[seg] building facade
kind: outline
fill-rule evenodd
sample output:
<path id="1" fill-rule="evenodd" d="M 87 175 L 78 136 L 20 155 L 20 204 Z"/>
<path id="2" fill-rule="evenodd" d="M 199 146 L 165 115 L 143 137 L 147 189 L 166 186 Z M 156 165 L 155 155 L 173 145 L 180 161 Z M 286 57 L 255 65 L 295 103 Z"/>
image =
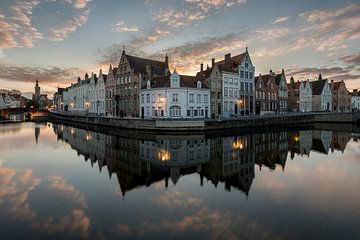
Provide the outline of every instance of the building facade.
<path id="1" fill-rule="evenodd" d="M 313 111 L 332 111 L 332 97 L 331 88 L 329 83 L 327 79 L 322 79 L 321 74 L 320 74 L 318 79 L 319 80 L 310 82 L 312 89 L 312 95 L 313 93 L 312 100 L 312 107 Z"/>
<path id="2" fill-rule="evenodd" d="M 115 98 L 114 98 L 116 94 L 116 75 L 117 69 L 115 66 L 113 69 L 112 65 L 110 65 L 108 73 L 106 82 L 105 83 L 105 100 L 106 104 L 105 114 L 108 116 L 115 116 L 115 111 L 116 113 L 115 106 Z"/>
<path id="3" fill-rule="evenodd" d="M 204 71 L 202 63 L 200 67 L 200 71 L 197 73 L 197 77 L 205 82 L 211 90 L 211 118 L 220 118 L 239 117 L 247 115 L 253 115 L 255 111 L 255 82 L 254 77 L 255 73 L 255 69 L 247 50 L 243 53 L 232 57 L 231 54 L 226 54 L 223 60 L 216 62 L 212 59 L 211 67 L 207 67 Z"/>
<path id="4" fill-rule="evenodd" d="M 288 110 L 288 93 L 287 82 L 285 72 L 283 68 L 281 74 L 276 74 L 276 78 L 275 76 L 277 87 L 278 85 L 278 105 L 277 110 L 278 108 L 278 113 L 286 113 Z"/>
<path id="5" fill-rule="evenodd" d="M 93 115 L 98 115 L 105 116 L 105 84 L 107 79 L 107 75 L 103 74 L 102 75 L 102 70 L 100 70 L 98 78 L 96 74 L 92 74 L 89 85 L 89 103 L 90 101 L 89 113 Z"/>
<path id="6" fill-rule="evenodd" d="M 260 115 L 269 114 L 273 114 L 278 113 L 279 99 L 279 91 L 278 86 L 276 82 L 276 75 L 271 72 L 269 73 L 271 74 L 263 75 L 260 74 L 259 76 L 255 77 L 255 87 L 256 93 L 255 98 L 256 96 L 255 110 L 256 114 Z"/>
<path id="7" fill-rule="evenodd" d="M 338 112 L 347 112 L 351 111 L 351 96 L 349 93 L 348 89 L 347 89 L 344 81 L 343 80 L 341 81 L 335 82 L 331 79 L 330 88 L 331 86 L 332 96 L 332 101 L 333 111 Z"/>
<path id="8" fill-rule="evenodd" d="M 120 117 L 139 117 L 140 110 L 139 95 L 140 89 L 145 86 L 148 80 L 158 76 L 165 76 L 169 75 L 168 58 L 166 54 L 164 62 L 142 58 L 137 57 L 126 54 L 124 49 L 123 51 L 116 74 L 116 84 L 115 95 L 113 95 L 113 101 L 115 104 L 115 116 Z"/>
<path id="9" fill-rule="evenodd" d="M 354 110 L 359 111 L 360 109 L 360 91 L 356 89 L 354 89 L 351 95 L 351 107 L 354 112 Z"/>
<path id="10" fill-rule="evenodd" d="M 295 82 L 293 78 L 291 76 L 290 82 L 291 83 L 287 84 L 288 88 L 288 109 L 293 112 L 311 112 L 312 110 L 312 91 L 311 86 L 309 81 L 301 81 Z"/>
<path id="11" fill-rule="evenodd" d="M 156 118 L 179 119 L 202 119 L 210 117 L 210 90 L 204 83 L 192 76 L 178 75 L 175 70 L 170 76 L 155 77 L 152 79 L 147 81 L 146 87 L 140 91 L 140 107 L 139 116 L 143 118 Z"/>
<path id="12" fill-rule="evenodd" d="M 85 78 L 82 80 L 79 76 L 77 82 L 78 83 L 73 84 L 69 87 L 64 90 L 63 95 L 63 100 L 64 110 L 66 111 L 70 111 L 82 114 L 87 114 L 90 107 L 89 94 L 90 79 L 87 74 L 85 74 Z"/>

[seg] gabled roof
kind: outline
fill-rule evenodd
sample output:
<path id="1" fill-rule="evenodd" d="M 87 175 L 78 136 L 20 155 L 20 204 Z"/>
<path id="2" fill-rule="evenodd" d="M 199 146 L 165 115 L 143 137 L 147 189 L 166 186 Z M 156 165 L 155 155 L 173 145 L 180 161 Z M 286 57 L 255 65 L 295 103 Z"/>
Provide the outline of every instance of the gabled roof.
<path id="1" fill-rule="evenodd" d="M 312 89 L 313 96 L 314 95 L 321 95 L 323 89 L 325 84 L 327 81 L 327 79 L 323 79 L 325 80 L 319 80 L 310 82 Z"/>
<path id="2" fill-rule="evenodd" d="M 338 82 L 334 82 L 333 85 L 334 90 L 338 90 L 342 82 L 340 81 Z"/>
<path id="3" fill-rule="evenodd" d="M 134 71 L 138 73 L 146 73 L 146 67 L 147 65 L 151 65 L 153 68 L 154 73 L 157 75 L 164 75 L 166 66 L 165 67 L 165 62 L 158 61 L 149 59 L 141 58 L 125 54 L 125 55 Z"/>
<path id="4" fill-rule="evenodd" d="M 298 82 L 290 83 L 287 84 L 289 90 L 290 89 L 295 89 L 293 90 L 297 89 L 300 89 L 301 83 L 299 80 Z"/>
<path id="5" fill-rule="evenodd" d="M 157 76 L 159 77 L 154 77 L 151 81 L 151 88 L 157 88 L 170 87 L 170 76 Z M 197 88 L 197 83 L 198 79 L 194 76 L 183 75 L 179 75 L 180 79 L 180 87 L 195 88 Z M 208 87 L 205 83 L 201 81 L 201 88 L 208 88 Z"/>
<path id="6" fill-rule="evenodd" d="M 272 79 L 276 80 L 275 77 L 275 75 L 267 74 L 265 75 L 260 75 L 255 77 L 255 81 L 256 83 L 259 79 L 260 78 L 263 80 L 264 84 L 268 84 L 270 80 L 271 81 Z"/>

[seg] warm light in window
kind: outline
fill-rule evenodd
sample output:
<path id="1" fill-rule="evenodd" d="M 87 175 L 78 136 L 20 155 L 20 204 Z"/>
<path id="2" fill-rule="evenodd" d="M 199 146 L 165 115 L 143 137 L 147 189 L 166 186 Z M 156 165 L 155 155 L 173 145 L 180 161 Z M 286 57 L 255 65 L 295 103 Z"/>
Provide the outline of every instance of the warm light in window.
<path id="1" fill-rule="evenodd" d="M 164 149 L 160 149 L 158 152 L 158 159 L 161 161 L 169 161 L 170 159 L 170 152 L 168 150 Z"/>
<path id="2" fill-rule="evenodd" d="M 244 145 L 242 141 L 238 139 L 236 140 L 232 143 L 233 150 L 234 149 L 243 149 L 244 147 Z"/>

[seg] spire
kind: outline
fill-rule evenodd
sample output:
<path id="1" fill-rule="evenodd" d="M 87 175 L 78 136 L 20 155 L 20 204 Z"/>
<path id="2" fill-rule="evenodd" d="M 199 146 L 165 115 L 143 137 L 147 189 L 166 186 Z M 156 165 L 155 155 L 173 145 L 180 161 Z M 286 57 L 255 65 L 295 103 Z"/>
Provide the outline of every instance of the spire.
<path id="1" fill-rule="evenodd" d="M 322 76 L 320 72 L 318 79 L 318 80 L 322 80 Z"/>
<path id="2" fill-rule="evenodd" d="M 39 85 L 38 78 L 36 78 L 36 86 L 38 86 Z"/>
<path id="3" fill-rule="evenodd" d="M 123 48 L 122 54 L 125 54 L 125 45 L 122 46 Z"/>
<path id="4" fill-rule="evenodd" d="M 109 69 L 109 71 L 112 70 L 112 64 L 110 64 Z"/>
<path id="5" fill-rule="evenodd" d="M 282 71 L 282 75 L 286 74 L 285 73 L 283 68 Z"/>
<path id="6" fill-rule="evenodd" d="M 246 45 L 246 53 L 248 53 L 248 47 Z"/>

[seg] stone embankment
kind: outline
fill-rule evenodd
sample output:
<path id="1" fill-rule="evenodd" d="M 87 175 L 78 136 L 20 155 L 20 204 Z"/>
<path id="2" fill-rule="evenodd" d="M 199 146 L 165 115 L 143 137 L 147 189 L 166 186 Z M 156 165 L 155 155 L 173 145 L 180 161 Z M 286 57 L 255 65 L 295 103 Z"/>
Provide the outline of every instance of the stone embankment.
<path id="1" fill-rule="evenodd" d="M 64 122 L 64 123 L 69 122 L 93 125 L 114 128 L 130 129 L 135 130 L 166 131 L 175 132 L 173 131 L 184 132 L 218 130 L 226 130 L 244 128 L 279 126 L 285 126 L 320 123 L 343 123 L 352 124 L 359 123 L 360 119 L 360 112 L 344 113 L 293 113 L 278 115 L 254 116 L 246 117 L 241 119 L 213 120 L 161 120 L 132 118 L 120 118 L 93 116 L 77 115 L 68 113 L 50 112 L 49 117 L 56 120 Z"/>

